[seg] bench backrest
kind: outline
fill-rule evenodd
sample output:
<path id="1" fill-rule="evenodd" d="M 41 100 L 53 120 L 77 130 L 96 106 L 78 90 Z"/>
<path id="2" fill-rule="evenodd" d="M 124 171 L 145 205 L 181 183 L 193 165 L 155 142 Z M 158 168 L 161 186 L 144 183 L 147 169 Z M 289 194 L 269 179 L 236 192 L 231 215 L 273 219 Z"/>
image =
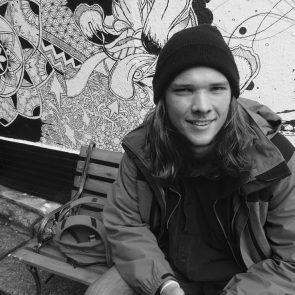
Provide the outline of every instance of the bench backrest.
<path id="1" fill-rule="evenodd" d="M 71 197 L 70 201 L 58 208 L 52 211 L 43 218 L 37 231 L 37 237 L 38 245 L 37 252 L 48 241 L 52 239 L 52 233 L 55 231 L 51 229 L 59 219 L 64 217 L 70 209 L 70 205 L 72 201 L 82 197 L 90 196 L 91 197 L 100 197 L 104 205 L 106 200 L 107 194 L 117 176 L 119 164 L 123 154 L 118 152 L 108 151 L 95 148 L 95 143 L 90 143 L 88 147 L 81 147 L 80 154 L 77 164 L 76 173 Z M 98 218 L 101 218 L 101 215 L 96 213 L 102 211 L 101 205 L 96 206 L 83 204 L 80 208 L 83 207 L 84 213 L 82 214 L 93 215 Z"/>
<path id="2" fill-rule="evenodd" d="M 93 142 L 87 147 L 81 147 L 79 158 L 77 163 L 76 174 L 74 180 L 74 186 L 72 192 L 72 197 L 78 192 L 80 187 L 80 192 L 81 196 L 90 196 L 101 197 L 106 198 L 108 192 L 112 184 L 116 178 L 118 171 L 119 164 L 121 160 L 123 154 L 119 152 L 108 151 L 95 148 Z M 83 172 L 84 166 L 86 171 L 83 176 Z M 85 165 L 85 161 L 89 163 L 86 163 L 87 168 Z"/>

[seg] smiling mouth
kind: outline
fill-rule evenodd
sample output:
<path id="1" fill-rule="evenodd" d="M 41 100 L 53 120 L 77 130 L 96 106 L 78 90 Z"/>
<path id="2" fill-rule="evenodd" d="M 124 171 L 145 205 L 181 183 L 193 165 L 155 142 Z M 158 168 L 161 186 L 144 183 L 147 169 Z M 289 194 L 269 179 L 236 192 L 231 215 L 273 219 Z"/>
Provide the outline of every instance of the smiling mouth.
<path id="1" fill-rule="evenodd" d="M 210 124 L 215 120 L 187 120 L 187 122 L 195 126 L 202 127 L 208 126 Z"/>

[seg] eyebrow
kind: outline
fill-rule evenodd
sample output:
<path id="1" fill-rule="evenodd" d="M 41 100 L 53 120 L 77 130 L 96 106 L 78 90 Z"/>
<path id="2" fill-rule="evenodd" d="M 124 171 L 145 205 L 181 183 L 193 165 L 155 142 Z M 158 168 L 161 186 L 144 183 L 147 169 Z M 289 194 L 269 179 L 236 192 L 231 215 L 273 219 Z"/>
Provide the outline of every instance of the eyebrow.
<path id="1" fill-rule="evenodd" d="M 225 81 L 221 82 L 215 82 L 208 85 L 212 86 L 228 86 L 229 84 L 229 82 L 228 81 Z"/>
<path id="2" fill-rule="evenodd" d="M 172 82 L 170 86 L 173 87 L 189 87 L 193 85 L 195 83 L 184 83 L 178 82 L 180 83 L 174 82 Z M 215 82 L 207 84 L 212 87 L 213 86 L 228 86 L 229 84 L 229 82 L 227 81 L 221 81 L 219 82 Z"/>
<path id="3" fill-rule="evenodd" d="M 187 84 L 183 83 L 176 83 L 172 82 L 171 85 L 173 87 L 188 87 L 192 85 L 191 83 L 185 83 Z"/>

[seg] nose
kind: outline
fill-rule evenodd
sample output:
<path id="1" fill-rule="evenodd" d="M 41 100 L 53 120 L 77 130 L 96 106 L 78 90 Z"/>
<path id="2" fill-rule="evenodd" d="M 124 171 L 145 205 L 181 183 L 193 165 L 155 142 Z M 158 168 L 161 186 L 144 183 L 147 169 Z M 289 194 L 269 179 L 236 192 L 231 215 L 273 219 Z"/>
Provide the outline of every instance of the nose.
<path id="1" fill-rule="evenodd" d="M 207 113 L 211 111 L 211 107 L 210 100 L 205 92 L 206 91 L 198 91 L 193 95 L 192 100 L 192 102 L 191 109 L 193 113 L 198 113 L 196 112 L 203 113 Z"/>

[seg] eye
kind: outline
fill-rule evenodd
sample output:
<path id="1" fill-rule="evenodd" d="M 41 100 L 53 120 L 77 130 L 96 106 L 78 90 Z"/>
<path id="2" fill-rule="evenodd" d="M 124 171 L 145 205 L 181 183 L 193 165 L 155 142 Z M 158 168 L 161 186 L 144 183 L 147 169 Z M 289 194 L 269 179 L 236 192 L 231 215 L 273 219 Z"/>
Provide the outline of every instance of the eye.
<path id="1" fill-rule="evenodd" d="M 227 87 L 225 86 L 212 86 L 210 89 L 210 91 L 215 92 L 221 92 L 227 90 Z"/>
<path id="2" fill-rule="evenodd" d="M 192 92 L 192 91 L 193 90 L 188 87 L 178 87 L 174 89 L 173 88 L 173 92 L 177 94 L 178 95 L 184 95 L 188 94 Z"/>

